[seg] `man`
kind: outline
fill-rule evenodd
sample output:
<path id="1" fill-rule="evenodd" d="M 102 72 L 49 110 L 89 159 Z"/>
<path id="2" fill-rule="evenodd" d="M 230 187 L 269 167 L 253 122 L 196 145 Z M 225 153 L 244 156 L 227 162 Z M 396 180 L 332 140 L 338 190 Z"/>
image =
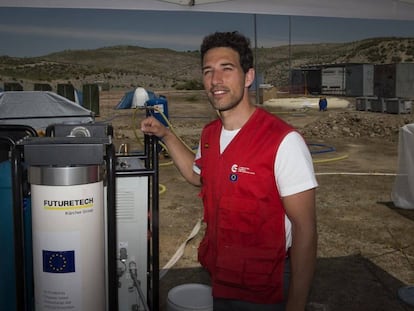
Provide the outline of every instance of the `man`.
<path id="1" fill-rule="evenodd" d="M 212 107 L 218 112 L 219 118 L 206 126 L 203 130 L 198 151 L 196 156 L 167 128 L 151 117 L 141 122 L 141 129 L 145 134 L 156 135 L 164 142 L 176 166 L 189 183 L 201 187 L 200 195 L 204 205 L 204 220 L 207 225 L 205 235 L 199 247 L 199 262 L 210 272 L 215 310 L 304 310 L 315 269 L 317 241 L 315 207 L 315 190 L 317 183 L 314 174 L 311 156 L 304 140 L 291 126 L 250 102 L 248 90 L 254 79 L 253 58 L 249 40 L 237 32 L 217 32 L 204 38 L 201 49 L 203 84 Z"/>
<path id="2" fill-rule="evenodd" d="M 319 111 L 327 111 L 327 105 L 328 105 L 326 97 L 320 97 L 319 102 Z"/>

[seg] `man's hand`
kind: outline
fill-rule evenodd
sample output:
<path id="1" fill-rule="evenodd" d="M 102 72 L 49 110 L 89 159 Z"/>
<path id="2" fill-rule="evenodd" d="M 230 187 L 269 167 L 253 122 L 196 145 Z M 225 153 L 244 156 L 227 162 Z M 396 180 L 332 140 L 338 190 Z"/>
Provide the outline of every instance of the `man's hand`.
<path id="1" fill-rule="evenodd" d="M 161 139 L 167 135 L 169 131 L 167 127 L 166 127 L 159 121 L 155 118 L 151 116 L 144 119 L 141 123 L 141 131 L 145 134 L 149 135 L 153 135 Z"/>
<path id="2" fill-rule="evenodd" d="M 159 121 L 155 118 L 151 116 L 152 117 L 148 117 L 141 122 L 141 131 L 145 134 L 149 135 L 153 135 L 161 139 L 167 148 L 169 154 L 173 160 L 176 166 L 180 172 L 188 182 L 196 186 L 200 186 L 200 176 L 193 171 L 194 158 L 195 156 L 193 152 L 185 145 L 183 141 L 178 138 L 174 132 L 170 130 L 166 127 Z"/>

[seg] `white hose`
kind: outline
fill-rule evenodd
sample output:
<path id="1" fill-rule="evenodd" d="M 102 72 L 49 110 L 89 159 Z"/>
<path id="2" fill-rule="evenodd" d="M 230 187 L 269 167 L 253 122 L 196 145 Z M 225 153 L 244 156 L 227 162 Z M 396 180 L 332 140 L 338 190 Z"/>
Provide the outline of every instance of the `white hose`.
<path id="1" fill-rule="evenodd" d="M 162 269 L 160 272 L 159 279 L 163 278 L 171 267 L 181 258 L 184 253 L 185 248 L 187 244 L 190 240 L 194 238 L 199 231 L 201 227 L 201 223 L 202 219 L 200 218 L 197 222 L 190 234 L 187 238 L 180 246 L 177 250 L 176 252 Z"/>
<path id="2" fill-rule="evenodd" d="M 396 176 L 399 174 L 391 173 L 384 173 L 366 172 L 368 173 L 362 172 L 329 172 L 323 173 L 315 173 L 315 175 L 347 175 L 366 176 Z"/>

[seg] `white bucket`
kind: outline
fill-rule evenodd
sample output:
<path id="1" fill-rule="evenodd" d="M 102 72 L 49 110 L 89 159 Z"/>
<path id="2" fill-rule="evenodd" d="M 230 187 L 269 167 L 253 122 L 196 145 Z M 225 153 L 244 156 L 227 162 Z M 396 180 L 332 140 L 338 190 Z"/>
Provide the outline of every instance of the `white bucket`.
<path id="1" fill-rule="evenodd" d="M 168 292 L 167 307 L 167 311 L 213 311 L 213 304 L 212 291 L 210 286 L 202 284 L 190 283 L 177 286 L 173 288 Z"/>

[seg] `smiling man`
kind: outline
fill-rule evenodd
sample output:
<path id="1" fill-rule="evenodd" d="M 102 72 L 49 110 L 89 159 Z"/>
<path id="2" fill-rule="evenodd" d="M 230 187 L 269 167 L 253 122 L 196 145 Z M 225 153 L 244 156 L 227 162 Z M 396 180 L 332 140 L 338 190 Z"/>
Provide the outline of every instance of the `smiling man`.
<path id="1" fill-rule="evenodd" d="M 200 195 L 204 205 L 204 220 L 207 225 L 205 235 L 199 247 L 198 259 L 210 274 L 213 292 L 214 310 L 304 310 L 315 269 L 317 243 L 315 193 L 317 185 L 310 153 L 305 142 L 299 133 L 285 122 L 251 103 L 247 89 L 254 82 L 253 56 L 249 39 L 237 32 L 217 32 L 205 37 L 201 46 L 201 58 L 204 87 L 211 105 L 217 111 L 219 118 L 205 126 L 202 132 L 198 151 L 195 156 L 173 133 L 154 118 L 150 117 L 142 121 L 141 128 L 145 134 L 156 135 L 164 142 L 176 166 L 188 182 L 201 187 Z"/>

